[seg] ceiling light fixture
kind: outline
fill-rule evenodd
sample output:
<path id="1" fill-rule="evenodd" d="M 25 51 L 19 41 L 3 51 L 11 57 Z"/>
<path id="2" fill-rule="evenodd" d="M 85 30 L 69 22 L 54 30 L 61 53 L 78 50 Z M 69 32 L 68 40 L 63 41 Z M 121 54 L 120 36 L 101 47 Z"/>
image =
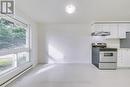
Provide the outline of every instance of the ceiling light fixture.
<path id="1" fill-rule="evenodd" d="M 72 14 L 76 11 L 76 7 L 72 4 L 70 4 L 66 6 L 65 10 L 68 14 Z"/>

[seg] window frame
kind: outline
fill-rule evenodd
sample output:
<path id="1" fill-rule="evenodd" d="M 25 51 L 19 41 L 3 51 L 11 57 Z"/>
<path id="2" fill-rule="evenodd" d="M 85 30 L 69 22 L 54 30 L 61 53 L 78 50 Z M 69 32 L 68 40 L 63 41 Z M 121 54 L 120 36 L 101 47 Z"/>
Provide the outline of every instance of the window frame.
<path id="1" fill-rule="evenodd" d="M 21 26 L 25 29 L 27 33 L 26 34 L 26 44 L 29 46 L 26 47 L 16 48 L 4 49 L 0 50 L 0 56 L 3 56 L 12 54 L 16 54 L 17 56 L 18 53 L 27 52 L 29 53 L 29 63 L 32 62 L 31 55 L 31 36 L 30 32 L 31 34 L 30 25 L 23 22 L 18 19 L 19 18 L 8 16 L 10 15 L 1 15 L 0 13 L 0 19 L 3 18 L 10 21 L 14 23 L 20 24 L 20 26 Z M 0 72 L 0 76 L 9 72 L 12 71 L 13 67 L 12 69 L 7 70 L 6 69 L 4 73 L 4 70 L 1 74 Z M 14 69 L 18 67 L 21 67 L 23 65 L 16 65 L 18 66 L 14 68 Z M 17 59 L 19 58 L 16 58 L 16 61 L 19 61 Z"/>

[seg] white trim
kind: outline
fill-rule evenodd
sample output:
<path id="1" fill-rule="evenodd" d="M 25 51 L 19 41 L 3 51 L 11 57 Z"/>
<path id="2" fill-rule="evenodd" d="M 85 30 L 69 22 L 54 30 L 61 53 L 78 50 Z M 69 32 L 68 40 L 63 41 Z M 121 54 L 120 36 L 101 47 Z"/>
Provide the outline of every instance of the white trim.
<path id="1" fill-rule="evenodd" d="M 94 21 L 90 24 L 102 24 L 100 23 L 104 24 L 109 23 L 109 24 L 120 23 L 118 24 L 123 23 L 130 23 L 130 21 Z"/>

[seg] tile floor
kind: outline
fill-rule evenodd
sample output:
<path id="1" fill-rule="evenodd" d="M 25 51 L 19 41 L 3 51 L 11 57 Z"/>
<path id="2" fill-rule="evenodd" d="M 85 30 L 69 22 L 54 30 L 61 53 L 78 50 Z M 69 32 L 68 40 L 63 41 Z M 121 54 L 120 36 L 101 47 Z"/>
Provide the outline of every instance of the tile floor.
<path id="1" fill-rule="evenodd" d="M 7 87 L 130 87 L 130 69 L 126 69 L 110 70 L 99 70 L 92 65 L 86 64 L 57 64 L 53 65 L 40 65 L 38 66 L 19 78 L 15 81 L 8 85 Z"/>

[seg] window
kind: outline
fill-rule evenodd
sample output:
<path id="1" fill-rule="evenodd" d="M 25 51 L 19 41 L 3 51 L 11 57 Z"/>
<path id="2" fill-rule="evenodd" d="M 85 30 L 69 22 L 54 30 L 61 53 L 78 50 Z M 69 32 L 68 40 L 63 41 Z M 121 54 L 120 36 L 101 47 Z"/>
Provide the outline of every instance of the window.
<path id="1" fill-rule="evenodd" d="M 16 58 L 16 55 L 14 54 L 8 54 L 10 55 L 0 56 L 0 72 L 6 72 L 6 71 L 14 68 L 18 66 L 16 66 L 16 60 L 15 62 Z"/>
<path id="2" fill-rule="evenodd" d="M 30 47 L 29 44 L 29 29 L 27 25 L 20 22 L 11 18 L 1 17 L 0 20 L 0 75 L 9 71 L 20 66 L 24 65 L 26 63 L 30 62 L 29 53 L 30 55 L 29 50 L 30 50 L 29 47 Z"/>
<path id="3" fill-rule="evenodd" d="M 21 65 L 27 63 L 25 62 L 29 62 L 29 53 L 27 52 L 20 52 L 22 53 L 18 53 L 17 56 L 18 60 L 17 58 L 18 62 L 17 60 L 18 65 Z"/>

